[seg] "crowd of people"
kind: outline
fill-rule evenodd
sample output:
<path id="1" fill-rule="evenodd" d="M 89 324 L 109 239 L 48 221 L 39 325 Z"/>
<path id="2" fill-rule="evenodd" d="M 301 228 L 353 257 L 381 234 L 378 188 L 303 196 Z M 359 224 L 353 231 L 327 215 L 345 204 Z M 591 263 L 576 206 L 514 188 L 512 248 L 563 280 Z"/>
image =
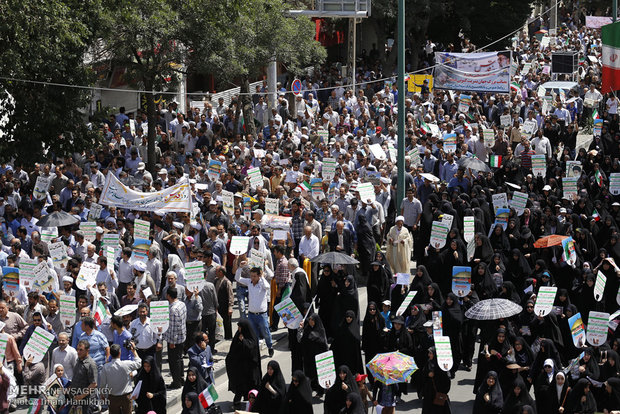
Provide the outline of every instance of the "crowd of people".
<path id="1" fill-rule="evenodd" d="M 401 137 L 396 128 L 398 90 L 392 82 L 377 81 L 378 63 L 369 61 L 358 70 L 359 90 L 350 90 L 336 69 L 327 66 L 302 80 L 303 93 L 293 98 L 279 92 L 276 108 L 269 110 L 261 87 L 252 98 L 257 135 L 247 134 L 243 121 L 235 119 L 236 99 L 228 106 L 221 100 L 180 113 L 175 102 L 157 112 L 156 173 L 147 172 L 147 114 L 126 114 L 123 108 L 100 124 L 106 146 L 70 156 L 51 158 L 27 171 L 19 163 L 0 165 L 0 262 L 4 276 L 0 315 L 4 361 L 0 369 L 0 413 L 14 411 L 25 384 L 30 405 L 42 402 L 52 412 L 166 413 L 166 390 L 182 388 L 182 413 L 204 414 L 206 391 L 216 383 L 212 356 L 226 351 L 226 372 L 235 407 L 258 413 L 313 413 L 313 397 L 323 398 L 324 413 L 365 413 L 375 404 L 389 414 L 405 399 L 421 398 L 423 413 L 449 413 L 451 382 L 458 370 L 475 371 L 475 413 L 606 413 L 620 409 L 620 337 L 613 320 L 607 340 L 594 346 L 584 342 L 575 344 L 568 319 L 580 312 L 586 327 L 590 310 L 615 314 L 620 283 L 620 200 L 611 185 L 611 174 L 620 173 L 620 135 L 615 91 L 600 91 L 601 67 L 594 58 L 601 55 L 600 30 L 586 27 L 580 14 L 560 7 L 558 35 L 542 38 L 524 32 L 513 44 L 515 89 L 508 93 L 471 93 L 471 103 L 461 112 L 460 92 L 439 90 L 426 83 L 406 98 L 406 129 Z M 154 193 L 188 180 L 195 208 L 192 213 L 128 210 L 98 203 L 109 174 L 139 192 Z M 272 359 L 262 373 L 261 352 L 274 357 L 273 333 L 283 328 L 276 306 L 289 298 L 304 317 L 298 328 L 286 330 L 291 360 L 290 376 Z M 418 368 L 408 382 L 386 385 L 364 366 L 378 354 L 394 351 L 412 356 Z M 539 88 L 551 78 L 550 53 L 572 49 L 584 57 L 575 87 L 565 90 Z M 522 306 L 520 314 L 498 320 L 476 321 L 464 313 L 481 300 L 501 297 Z M 510 205 L 506 223 L 497 221 L 493 195 L 505 193 L 510 201 L 516 190 L 529 196 L 523 209 Z M 336 369 L 335 381 L 323 389 L 317 374 L 314 356 L 332 350 Z M 439 310 L 443 335 L 450 338 L 453 366 L 447 372 L 439 362 L 434 338 Z M 553 311 L 544 317 L 533 313 L 538 291 L 543 286 L 558 287 Z M 561 245 L 535 248 L 534 241 L 553 234 L 573 237 L 575 253 L 569 261 Z M 454 266 L 471 267 L 471 291 L 465 296 L 451 290 Z M 205 281 L 202 289 L 187 289 L 185 265 L 202 261 Z M 310 262 L 327 251 L 359 259 L 359 266 Z M 445 216 L 452 216 L 443 248 L 431 243 L 431 228 Z M 63 211 L 73 216 L 75 223 L 51 228 L 37 225 L 48 214 Z M 585 147 L 577 148 L 577 133 L 594 118 L 604 120 Z M 153 325 L 151 303 L 168 302 L 168 328 Z M 53 340 L 41 359 L 31 353 L 33 339 L 44 330 Z M 96 286 L 77 283 L 83 266 L 97 265 Z M 149 223 L 148 250 L 139 250 L 136 221 Z M 28 270 L 42 263 L 51 279 L 26 283 Z M 461 161 L 473 157 L 492 166 L 489 173 L 463 167 Z M 75 297 L 75 323 L 65 323 L 64 297 Z M 230 244 L 235 236 L 248 236 L 247 251 L 233 255 Z M 546 173 L 537 176 L 532 170 L 533 155 L 544 155 Z M 397 165 L 394 154 L 400 140 L 406 141 L 406 165 Z M 566 195 L 564 177 L 577 177 L 577 195 Z M 474 238 L 466 241 L 464 218 L 474 216 Z M 165 385 L 162 369 L 164 343 L 172 382 Z M 455 133 L 455 151 L 445 150 L 444 136 Z M 599 274 L 606 276 L 603 296 L 594 288 Z M 367 291 L 367 308 L 360 310 L 359 287 Z M 402 314 L 396 314 L 409 292 L 416 292 Z M 450 51 L 470 51 L 474 46 L 465 41 Z M 21 273 L 18 287 L 8 277 L 17 267 Z M 396 190 L 404 185 L 406 198 L 398 206 Z M 494 141 L 486 143 L 481 131 L 492 131 Z M 220 339 L 231 340 L 229 350 L 217 345 Z M 109 234 L 118 235 L 118 245 L 109 246 Z M 430 56 L 437 47 L 430 42 L 423 51 Z M 409 284 L 397 283 L 403 274 L 410 274 Z M 398 169 L 405 169 L 404 182 L 397 181 Z M 93 221 L 97 224 L 93 233 L 83 231 Z M 233 309 L 241 314 L 233 327 Z"/>

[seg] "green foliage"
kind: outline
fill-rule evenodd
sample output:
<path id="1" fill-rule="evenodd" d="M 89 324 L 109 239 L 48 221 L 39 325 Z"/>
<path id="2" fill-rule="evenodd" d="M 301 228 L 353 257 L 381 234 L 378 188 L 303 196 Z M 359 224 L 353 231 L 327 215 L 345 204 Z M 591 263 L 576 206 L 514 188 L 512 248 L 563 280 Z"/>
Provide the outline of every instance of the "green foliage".
<path id="1" fill-rule="evenodd" d="M 90 84 L 94 77 L 84 63 L 84 57 L 98 27 L 98 12 L 100 5 L 98 0 L 34 0 L 27 2 L 16 0 L 4 0 L 0 5 L 0 72 L 4 77 L 81 85 Z M 90 99 L 90 90 L 66 88 L 0 79 L 0 97 L 5 98 L 9 94 L 13 97 L 14 107 L 5 104 L 0 110 L 0 115 L 5 115 L 7 111 L 12 112 L 0 143 L 0 159 L 4 161 L 14 158 L 26 164 L 42 160 L 48 151 L 61 155 L 93 146 L 96 138 L 85 129 L 85 117 L 79 110 L 87 105 Z M 66 139 L 57 139 L 63 133 Z"/>
<path id="2" fill-rule="evenodd" d="M 473 42 L 477 47 L 481 47 L 498 39 L 523 26 L 530 13 L 535 0 L 516 1 L 512 0 L 495 0 L 491 2 L 479 0 L 446 0 L 433 3 L 432 17 L 429 26 L 429 35 L 433 40 L 456 44 L 460 43 L 459 32 L 461 32 Z M 502 42 L 496 44 L 492 47 L 497 50 L 509 46 L 510 37 Z"/>

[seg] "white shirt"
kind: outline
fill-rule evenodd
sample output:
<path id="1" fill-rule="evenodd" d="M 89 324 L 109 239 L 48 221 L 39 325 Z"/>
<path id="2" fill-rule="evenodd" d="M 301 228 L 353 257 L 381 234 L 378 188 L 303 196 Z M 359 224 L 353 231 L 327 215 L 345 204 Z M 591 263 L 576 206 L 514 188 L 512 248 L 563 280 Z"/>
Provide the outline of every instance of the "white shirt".
<path id="1" fill-rule="evenodd" d="M 299 249 L 299 254 L 309 259 L 316 257 L 319 253 L 320 243 L 318 238 L 312 233 L 309 238 L 305 236 L 300 240 Z"/>
<path id="2" fill-rule="evenodd" d="M 235 280 L 244 284 L 248 287 L 248 311 L 251 313 L 263 313 L 267 312 L 268 304 L 270 297 L 270 285 L 264 277 L 261 277 L 256 285 L 252 283 L 250 278 L 244 278 L 240 277 L 240 273 L 236 273 Z"/>
<path id="3" fill-rule="evenodd" d="M 155 345 L 158 341 L 160 336 L 156 329 L 151 326 L 150 322 L 150 318 L 147 317 L 143 325 L 139 318 L 132 321 L 129 326 L 129 330 L 135 342 L 138 349 L 144 350 L 149 348 Z"/>
<path id="4" fill-rule="evenodd" d="M 51 364 L 52 368 L 55 364 L 60 364 L 64 367 L 65 375 L 67 379 L 71 380 L 73 375 L 73 367 L 75 366 L 78 357 L 77 352 L 74 348 L 67 344 L 65 350 L 61 350 L 60 347 L 55 348 L 52 353 L 52 360 Z"/>
<path id="5" fill-rule="evenodd" d="M 617 98 L 613 97 L 612 97 L 607 100 L 606 105 L 608 106 L 608 110 L 609 114 L 613 115 L 617 114 L 618 106 L 618 102 Z"/>

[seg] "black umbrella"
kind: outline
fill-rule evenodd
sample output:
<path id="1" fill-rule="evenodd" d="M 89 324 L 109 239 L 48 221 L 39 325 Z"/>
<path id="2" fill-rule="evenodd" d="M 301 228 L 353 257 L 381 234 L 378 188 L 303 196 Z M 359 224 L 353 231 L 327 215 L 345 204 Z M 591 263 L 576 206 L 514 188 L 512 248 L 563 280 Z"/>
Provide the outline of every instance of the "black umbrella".
<path id="1" fill-rule="evenodd" d="M 333 265 L 354 265 L 360 263 L 355 259 L 347 254 L 336 252 L 328 252 L 320 255 L 310 260 L 313 263 L 325 263 Z"/>
<path id="2" fill-rule="evenodd" d="M 470 169 L 476 171 L 487 172 L 491 171 L 489 166 L 485 163 L 479 159 L 474 157 L 464 157 L 459 159 L 457 163 L 459 167 Z"/>
<path id="3" fill-rule="evenodd" d="M 72 215 L 63 211 L 58 212 L 54 212 L 41 218 L 36 224 L 40 227 L 59 227 L 72 225 L 79 222 L 79 219 Z"/>

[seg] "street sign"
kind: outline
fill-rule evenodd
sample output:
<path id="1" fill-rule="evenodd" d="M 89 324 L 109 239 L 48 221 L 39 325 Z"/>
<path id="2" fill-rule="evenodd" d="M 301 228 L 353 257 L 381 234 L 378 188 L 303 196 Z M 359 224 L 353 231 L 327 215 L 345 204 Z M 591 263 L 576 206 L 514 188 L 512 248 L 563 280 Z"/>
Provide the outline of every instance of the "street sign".
<path id="1" fill-rule="evenodd" d="M 291 86 L 291 90 L 295 96 L 301 94 L 302 86 L 301 82 L 299 79 L 295 79 L 292 84 Z"/>

